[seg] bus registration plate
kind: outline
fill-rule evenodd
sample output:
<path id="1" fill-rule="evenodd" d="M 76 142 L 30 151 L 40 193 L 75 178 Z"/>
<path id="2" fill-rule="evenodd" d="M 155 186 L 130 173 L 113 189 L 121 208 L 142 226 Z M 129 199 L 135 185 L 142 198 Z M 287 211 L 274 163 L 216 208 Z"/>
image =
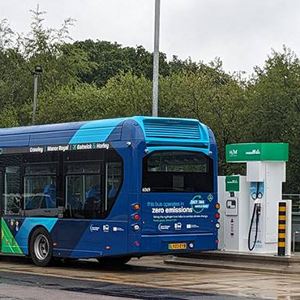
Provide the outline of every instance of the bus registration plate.
<path id="1" fill-rule="evenodd" d="M 171 250 L 182 250 L 187 249 L 187 244 L 185 243 L 172 243 L 168 244 L 168 249 Z"/>

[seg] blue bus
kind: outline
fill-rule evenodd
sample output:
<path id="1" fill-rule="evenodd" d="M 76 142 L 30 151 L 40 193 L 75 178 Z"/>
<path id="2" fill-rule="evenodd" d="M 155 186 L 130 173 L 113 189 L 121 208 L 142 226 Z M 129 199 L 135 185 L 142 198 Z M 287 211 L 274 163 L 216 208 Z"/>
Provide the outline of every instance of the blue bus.
<path id="1" fill-rule="evenodd" d="M 0 129 L 0 195 L 1 231 L 0 254 L 30 256 L 36 265 L 45 266 L 56 258 L 69 259 L 96 258 L 103 263 L 127 263 L 131 258 L 157 254 L 170 254 L 187 253 L 217 249 L 219 220 L 217 196 L 217 149 L 213 133 L 207 126 L 193 119 L 139 117 L 124 118 Z"/>

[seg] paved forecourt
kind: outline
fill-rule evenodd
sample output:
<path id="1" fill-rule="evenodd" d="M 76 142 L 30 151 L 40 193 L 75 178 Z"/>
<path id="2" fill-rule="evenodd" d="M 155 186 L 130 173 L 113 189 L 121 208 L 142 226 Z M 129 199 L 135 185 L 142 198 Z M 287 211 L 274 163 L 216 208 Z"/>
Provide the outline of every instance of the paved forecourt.
<path id="1" fill-rule="evenodd" d="M 210 294 L 223 296 L 227 295 L 232 296 L 269 299 L 275 299 L 279 297 L 287 297 L 300 298 L 300 288 L 298 274 L 288 274 L 282 277 L 282 274 L 262 273 L 251 271 L 244 271 L 188 266 L 182 266 L 164 265 L 162 257 L 150 257 L 139 259 L 133 259 L 125 268 L 117 269 L 100 267 L 95 261 L 86 261 L 62 264 L 46 268 L 40 268 L 33 265 L 29 261 L 22 258 L 6 258 L 2 257 L 0 260 L 0 269 L 3 274 L 10 273 L 29 275 L 49 276 L 54 279 L 59 278 L 66 279 L 79 279 L 81 283 L 91 281 L 100 283 L 120 284 L 135 287 L 157 289 L 163 289 L 174 290 L 174 292 L 193 293 Z"/>

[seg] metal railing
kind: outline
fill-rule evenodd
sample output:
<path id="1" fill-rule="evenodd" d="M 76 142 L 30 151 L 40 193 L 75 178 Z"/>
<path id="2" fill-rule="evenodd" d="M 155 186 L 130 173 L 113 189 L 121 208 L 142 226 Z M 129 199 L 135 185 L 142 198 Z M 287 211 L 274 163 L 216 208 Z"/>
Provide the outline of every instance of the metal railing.
<path id="1" fill-rule="evenodd" d="M 289 199 L 292 200 L 292 212 L 295 213 L 299 213 L 300 215 L 300 194 L 284 194 L 282 195 L 283 200 Z"/>
<path id="2" fill-rule="evenodd" d="M 296 244 L 296 236 L 300 234 L 300 231 L 294 231 L 292 237 L 292 252 L 294 253 L 295 252 Z"/>
<path id="3" fill-rule="evenodd" d="M 292 200 L 292 252 L 295 252 L 296 250 L 296 242 L 297 236 L 299 239 L 300 233 L 300 194 L 283 194 L 282 196 L 283 200 L 289 199 Z"/>

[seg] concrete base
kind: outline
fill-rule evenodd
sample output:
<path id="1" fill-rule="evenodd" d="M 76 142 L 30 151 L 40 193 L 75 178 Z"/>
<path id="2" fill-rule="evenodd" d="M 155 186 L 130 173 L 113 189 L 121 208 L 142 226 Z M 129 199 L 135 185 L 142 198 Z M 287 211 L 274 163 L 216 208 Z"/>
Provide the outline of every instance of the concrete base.
<path id="1" fill-rule="evenodd" d="M 166 264 L 188 265 L 192 266 L 229 269 L 244 270 L 263 272 L 300 274 L 300 255 L 285 256 L 281 256 L 258 254 L 218 251 L 213 251 L 211 252 L 204 252 L 196 254 L 173 256 L 164 260 Z"/>

